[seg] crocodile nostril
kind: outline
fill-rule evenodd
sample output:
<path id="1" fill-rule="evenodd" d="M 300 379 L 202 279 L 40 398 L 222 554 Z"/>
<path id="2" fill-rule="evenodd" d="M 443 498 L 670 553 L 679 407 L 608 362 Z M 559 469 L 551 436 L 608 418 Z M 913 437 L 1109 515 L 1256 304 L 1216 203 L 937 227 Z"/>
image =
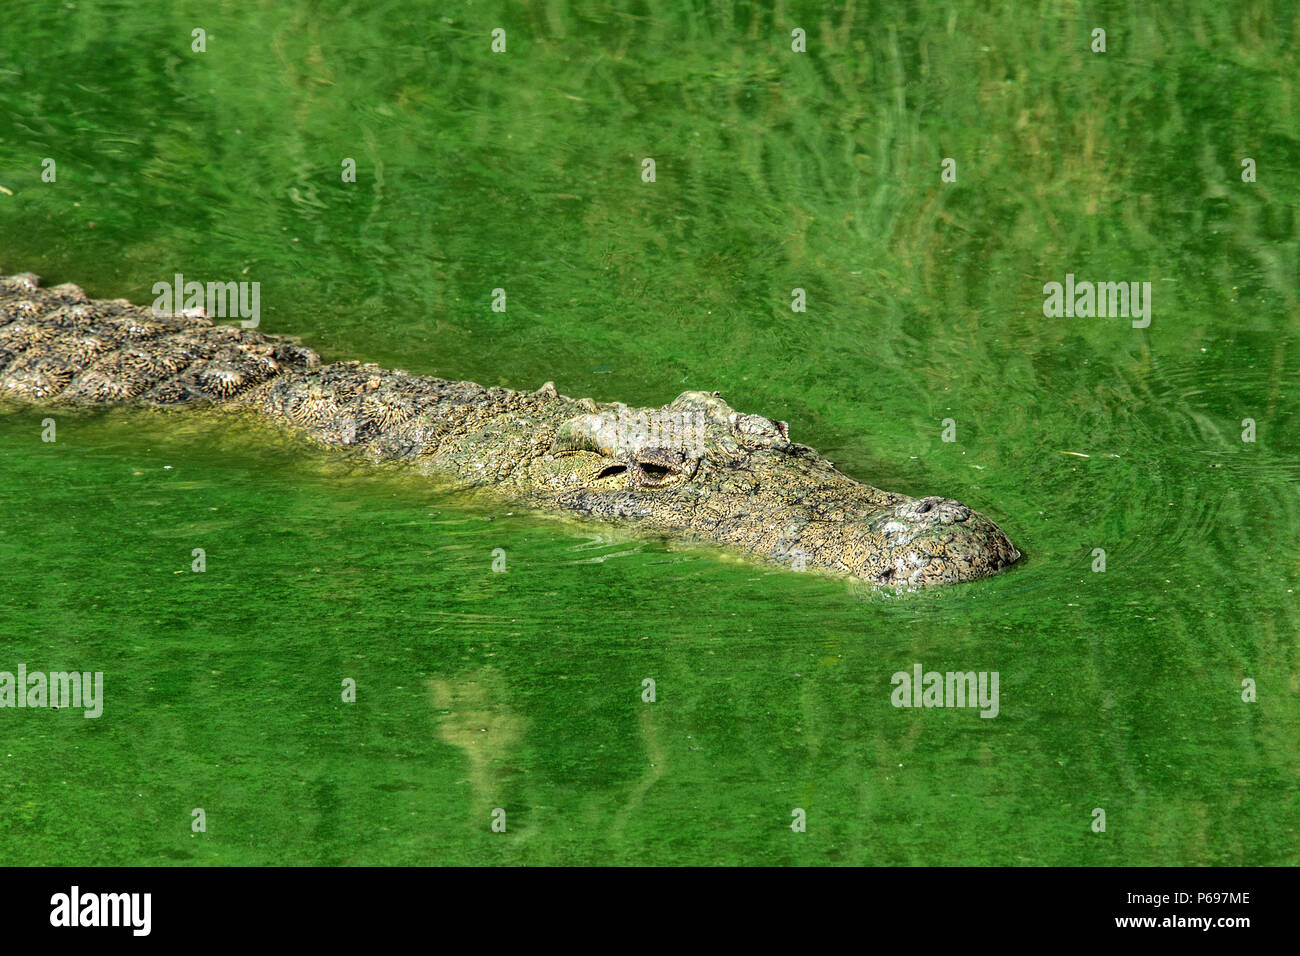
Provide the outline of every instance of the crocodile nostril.
<path id="1" fill-rule="evenodd" d="M 970 510 L 959 502 L 952 499 L 934 496 L 921 499 L 914 499 L 897 507 L 895 513 L 900 518 L 917 522 L 919 527 L 931 527 L 937 524 L 946 525 L 967 520 L 970 515 Z"/>

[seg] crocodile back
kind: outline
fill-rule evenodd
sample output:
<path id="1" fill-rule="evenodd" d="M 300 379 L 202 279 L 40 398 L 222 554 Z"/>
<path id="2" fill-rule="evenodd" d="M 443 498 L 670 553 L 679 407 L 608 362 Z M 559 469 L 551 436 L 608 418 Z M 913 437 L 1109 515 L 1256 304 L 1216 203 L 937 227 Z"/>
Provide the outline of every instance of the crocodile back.
<path id="1" fill-rule="evenodd" d="M 261 385 L 290 371 L 303 371 L 320 365 L 319 356 L 309 348 L 250 329 L 214 324 L 201 314 L 162 315 L 124 300 L 92 300 L 72 283 L 44 288 L 34 274 L 0 276 L 0 398 L 39 404 L 54 402 L 83 405 L 134 403 L 158 405 L 237 401 Z"/>

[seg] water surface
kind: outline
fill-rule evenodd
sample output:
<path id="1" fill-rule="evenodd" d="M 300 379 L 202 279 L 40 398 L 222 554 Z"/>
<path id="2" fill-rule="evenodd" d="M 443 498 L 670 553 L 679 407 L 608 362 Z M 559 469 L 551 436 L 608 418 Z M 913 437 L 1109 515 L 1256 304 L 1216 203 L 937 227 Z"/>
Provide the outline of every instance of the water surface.
<path id="1" fill-rule="evenodd" d="M 658 406 L 685 389 L 719 389 L 734 407 L 780 419 L 849 474 L 893 491 L 956 496 L 999 522 L 1027 557 L 1006 575 L 956 588 L 896 597 L 448 493 L 398 469 L 370 469 L 253 423 L 195 413 L 57 413 L 57 442 L 40 441 L 45 410 L 0 410 L 0 669 L 104 671 L 106 707 L 98 721 L 74 711 L 0 710 L 0 864 L 612 863 L 1296 864 L 1300 833 L 1296 583 L 1300 532 L 1296 24 L 1288 4 L 1048 7 L 1041 16 L 950 6 L 815 5 L 482 3 L 436 12 L 425 5 L 12 3 L 0 30 L 0 266 L 143 302 L 169 277 L 260 281 L 263 331 L 300 336 L 328 360 L 359 359 L 445 377 Z M 1000 712 L 893 708 L 891 674 L 924 668 L 1000 673 Z M 1043 285 L 1065 278 L 1152 283 L 1152 322 L 1043 316 Z M 1093 27 L 1107 28 L 1108 51 L 1090 52 Z M 808 53 L 790 51 L 793 28 L 807 30 Z M 490 832 L 493 809 L 506 810 L 507 833 Z M 807 811 L 807 833 L 790 831 L 793 809 Z"/>

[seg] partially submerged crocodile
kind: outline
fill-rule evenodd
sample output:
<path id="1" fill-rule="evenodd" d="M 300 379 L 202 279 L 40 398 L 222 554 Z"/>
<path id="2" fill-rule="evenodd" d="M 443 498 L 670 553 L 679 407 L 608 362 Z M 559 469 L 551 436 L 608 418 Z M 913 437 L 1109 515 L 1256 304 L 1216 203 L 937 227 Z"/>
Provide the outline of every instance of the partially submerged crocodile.
<path id="1" fill-rule="evenodd" d="M 240 327 L 214 324 L 199 314 L 162 315 L 124 300 L 92 300 L 71 283 L 43 289 L 34 274 L 0 276 L 0 398 L 38 404 L 101 405 L 125 403 L 170 406 L 192 403 L 249 407 L 326 445 L 351 446 L 374 461 L 406 459 L 465 486 L 490 486 L 530 506 L 632 524 L 654 533 L 721 544 L 795 567 L 850 575 L 881 586 L 914 587 L 982 578 L 1015 562 L 1021 555 L 994 522 L 953 499 L 892 494 L 852 480 L 812 449 L 790 441 L 787 423 L 734 411 L 714 392 L 688 391 L 658 409 L 633 409 L 560 395 L 550 381 L 535 393 L 425 377 L 353 362 L 322 365 L 316 352 L 293 342 Z"/>

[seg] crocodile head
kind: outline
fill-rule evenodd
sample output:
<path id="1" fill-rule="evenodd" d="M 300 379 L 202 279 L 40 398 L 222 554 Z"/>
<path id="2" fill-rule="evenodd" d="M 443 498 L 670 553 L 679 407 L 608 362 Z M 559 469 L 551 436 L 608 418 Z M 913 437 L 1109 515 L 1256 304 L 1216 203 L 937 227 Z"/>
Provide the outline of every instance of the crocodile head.
<path id="1" fill-rule="evenodd" d="M 715 393 L 692 391 L 655 410 L 587 403 L 557 425 L 550 449 L 530 461 L 525 481 L 536 500 L 594 518 L 628 523 L 671 536 L 710 541 L 772 559 L 799 570 L 816 569 L 854 576 L 878 585 L 906 588 L 971 580 L 989 575 L 1016 561 L 1021 555 L 994 522 L 955 500 L 937 497 L 913 498 L 880 490 L 845 476 L 811 448 L 790 441 L 787 423 L 736 412 Z"/>

